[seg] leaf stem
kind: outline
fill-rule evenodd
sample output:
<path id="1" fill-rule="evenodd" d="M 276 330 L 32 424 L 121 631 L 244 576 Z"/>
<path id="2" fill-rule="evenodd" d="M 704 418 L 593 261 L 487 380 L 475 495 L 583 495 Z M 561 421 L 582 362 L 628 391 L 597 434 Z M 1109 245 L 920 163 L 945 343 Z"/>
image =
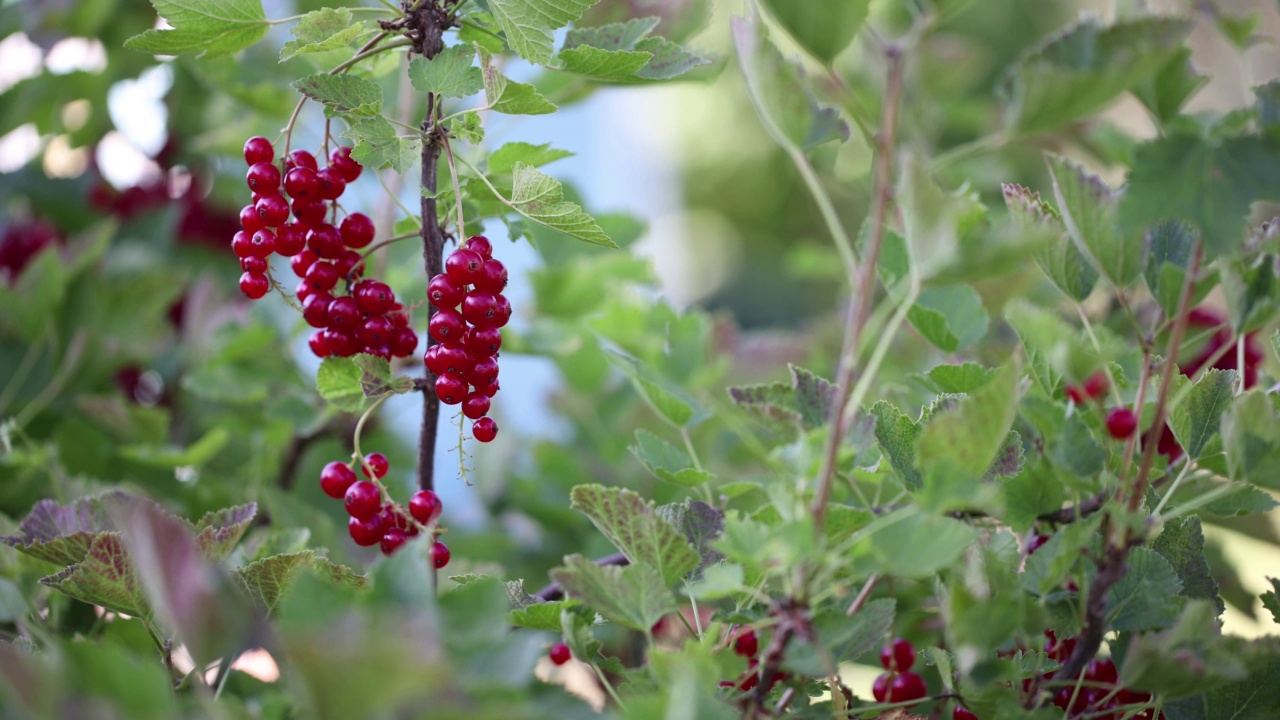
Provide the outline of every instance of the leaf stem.
<path id="1" fill-rule="evenodd" d="M 462 242 L 466 235 L 463 213 L 462 193 L 454 157 L 448 137 L 442 132 L 440 141 L 446 153 L 454 190 L 457 216 L 456 221 L 458 232 L 458 241 Z"/>

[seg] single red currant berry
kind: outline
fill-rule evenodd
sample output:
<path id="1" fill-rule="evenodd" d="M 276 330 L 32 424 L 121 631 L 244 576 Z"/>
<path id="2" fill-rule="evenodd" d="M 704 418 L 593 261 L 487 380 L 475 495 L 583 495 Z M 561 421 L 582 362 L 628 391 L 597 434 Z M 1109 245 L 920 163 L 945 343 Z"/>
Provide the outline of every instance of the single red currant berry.
<path id="1" fill-rule="evenodd" d="M 434 384 L 436 394 L 442 404 L 453 405 L 462 403 L 466 396 L 468 387 L 467 383 L 460 378 L 453 375 L 444 374 L 437 377 Z"/>
<path id="2" fill-rule="evenodd" d="M 486 415 L 490 408 L 490 399 L 482 393 L 478 391 L 473 391 L 466 396 L 462 406 L 463 413 L 467 418 L 475 420 L 480 418 Z"/>
<path id="3" fill-rule="evenodd" d="M 252 164 L 246 175 L 246 182 L 251 191 L 264 196 L 279 194 L 279 188 L 281 180 L 280 172 L 274 164 L 267 162 Z"/>
<path id="4" fill-rule="evenodd" d="M 368 478 L 370 470 L 374 473 L 373 477 L 380 479 L 386 476 L 389 469 L 389 462 L 385 455 L 381 453 L 372 453 L 365 456 L 362 466 L 362 472 Z"/>
<path id="5" fill-rule="evenodd" d="M 337 171 L 346 183 L 354 182 L 361 174 L 363 166 L 351 158 L 351 147 L 338 147 L 329 153 L 329 167 Z"/>
<path id="6" fill-rule="evenodd" d="M 319 257 L 329 259 L 337 258 L 344 250 L 341 236 L 337 228 L 327 223 L 318 223 L 313 225 L 311 230 L 307 234 L 307 242 L 308 248 L 315 252 Z"/>
<path id="7" fill-rule="evenodd" d="M 1083 385 L 1083 389 L 1086 395 L 1091 398 L 1097 398 L 1103 396 L 1109 388 L 1109 383 L 1105 372 L 1101 371 L 1097 371 L 1088 377 Z"/>
<path id="8" fill-rule="evenodd" d="M 548 652 L 548 656 L 552 663 L 557 666 L 561 666 L 568 662 L 571 658 L 571 650 L 565 643 L 557 643 L 552 645 Z"/>
<path id="9" fill-rule="evenodd" d="M 306 299 L 317 292 L 325 292 L 327 291 L 318 290 L 304 279 L 298 283 L 295 289 L 295 294 L 299 302 L 305 302 Z"/>
<path id="10" fill-rule="evenodd" d="M 344 218 L 340 226 L 342 240 L 349 248 L 363 248 L 370 244 L 375 234 L 375 227 L 373 221 L 363 213 L 356 212 L 348 215 Z"/>
<path id="11" fill-rule="evenodd" d="M 385 344 L 365 344 L 362 350 L 363 353 L 371 355 L 390 361 L 392 356 L 389 346 Z"/>
<path id="12" fill-rule="evenodd" d="M 330 498 L 343 499 L 347 491 L 357 480 L 355 473 L 347 464 L 337 461 L 327 463 L 322 470 L 320 477 L 321 488 Z"/>
<path id="13" fill-rule="evenodd" d="M 439 356 L 439 352 L 443 345 L 430 345 L 425 352 L 423 358 L 424 363 L 428 370 L 434 375 L 443 375 L 446 368 Z"/>
<path id="14" fill-rule="evenodd" d="M 1082 405 L 1088 400 L 1088 395 L 1082 387 L 1072 384 L 1067 384 L 1064 389 L 1066 395 L 1075 405 Z"/>
<path id="15" fill-rule="evenodd" d="M 493 327 L 496 314 L 496 300 L 494 294 L 478 290 L 474 290 L 467 293 L 462 302 L 462 317 L 469 323 L 479 328 Z"/>
<path id="16" fill-rule="evenodd" d="M 263 197 L 256 202 L 254 207 L 256 212 L 266 226 L 275 227 L 285 224 L 289 216 L 290 208 L 288 202 L 282 197 L 278 195 L 269 195 Z"/>
<path id="17" fill-rule="evenodd" d="M 307 270 L 306 279 L 314 288 L 322 290 L 330 290 L 335 286 L 339 278 L 336 267 L 332 263 L 325 261 L 317 261 Z"/>
<path id="18" fill-rule="evenodd" d="M 491 293 L 501 293 L 508 283 L 508 274 L 504 265 L 496 259 L 489 259 L 483 264 L 481 276 L 474 281 L 475 288 Z"/>
<path id="19" fill-rule="evenodd" d="M 495 295 L 496 307 L 496 322 L 493 327 L 501 328 L 509 322 L 512 313 L 510 304 L 507 298 L 501 294 Z"/>
<path id="20" fill-rule="evenodd" d="M 1042 546 L 1049 540 L 1049 536 L 1041 534 L 1037 534 L 1032 536 L 1027 545 L 1028 549 L 1027 550 L 1028 555 L 1032 554 Z"/>
<path id="21" fill-rule="evenodd" d="M 495 355 L 500 349 L 502 342 L 501 332 L 496 328 L 474 328 L 465 339 L 465 345 L 469 351 L 476 355 L 482 356 Z"/>
<path id="22" fill-rule="evenodd" d="M 484 261 L 478 253 L 464 249 L 454 250 L 445 260 L 445 273 L 456 285 L 463 286 L 470 285 L 481 276 Z"/>
<path id="23" fill-rule="evenodd" d="M 363 259 L 359 253 L 353 250 L 343 250 L 334 261 L 334 263 L 341 277 L 347 277 L 358 278 L 362 276 L 364 271 L 364 266 Z"/>
<path id="24" fill-rule="evenodd" d="M 489 417 L 483 417 L 473 423 L 472 429 L 473 435 L 478 442 L 487 443 L 495 439 L 498 432 L 498 427 L 495 421 Z"/>
<path id="25" fill-rule="evenodd" d="M 429 490 L 419 490 L 410 498 L 409 511 L 413 518 L 423 524 L 429 524 L 435 521 L 442 513 L 442 503 L 436 492 Z"/>
<path id="26" fill-rule="evenodd" d="M 418 336 L 413 330 L 407 327 L 395 328 L 390 345 L 390 349 L 394 357 L 407 357 L 413 354 L 416 350 L 418 343 Z"/>
<path id="27" fill-rule="evenodd" d="M 444 373 L 434 373 L 438 375 L 444 374 L 456 376 L 461 379 L 474 367 L 476 359 L 472 356 L 460 345 L 444 344 L 437 347 L 441 348 L 437 352 L 439 360 L 444 369 Z"/>
<path id="28" fill-rule="evenodd" d="M 884 673 L 879 675 L 874 679 L 872 687 L 872 693 L 875 700 L 881 703 L 887 702 L 889 694 L 890 686 L 893 680 L 893 675 L 890 673 Z"/>
<path id="29" fill-rule="evenodd" d="M 915 662 L 914 648 L 910 642 L 901 638 L 895 638 L 888 644 L 882 647 L 880 654 L 880 662 L 884 668 L 891 671 L 904 672 L 909 671 Z"/>
<path id="30" fill-rule="evenodd" d="M 1118 671 L 1114 661 L 1110 658 L 1096 659 L 1089 662 L 1086 671 L 1085 679 L 1091 681 L 1109 685 L 1114 685 L 1118 680 Z"/>
<path id="31" fill-rule="evenodd" d="M 953 711 L 953 720 L 978 720 L 977 716 L 972 712 L 960 706 L 956 706 Z"/>
<path id="32" fill-rule="evenodd" d="M 242 271 L 260 274 L 266 274 L 269 264 L 266 258 L 251 255 L 240 259 L 240 264 Z"/>
<path id="33" fill-rule="evenodd" d="M 488 397 L 493 398 L 500 389 L 498 380 L 494 380 L 493 382 L 485 386 L 478 388 L 478 390 Z"/>
<path id="34" fill-rule="evenodd" d="M 267 294 L 270 289 L 270 282 L 266 275 L 257 273 L 244 272 L 241 277 L 239 282 L 239 286 L 243 294 L 251 300 L 259 299 Z"/>
<path id="35" fill-rule="evenodd" d="M 303 168 L 315 171 L 318 169 L 317 162 L 313 154 L 305 150 L 300 149 L 296 149 L 291 151 L 286 159 L 286 167 L 291 169 L 298 168 Z"/>
<path id="36" fill-rule="evenodd" d="M 265 223 L 258 213 L 256 207 L 256 203 L 243 207 L 239 214 L 240 224 L 245 231 L 250 234 L 265 227 Z"/>
<path id="37" fill-rule="evenodd" d="M 377 514 L 381 508 L 381 494 L 377 486 L 367 480 L 362 480 L 350 485 L 344 496 L 344 505 L 349 515 L 358 519 L 367 519 Z"/>
<path id="38" fill-rule="evenodd" d="M 283 184 L 285 192 L 291 197 L 297 200 L 314 198 L 318 197 L 320 183 L 316 170 L 304 167 L 293 167 L 284 177 Z"/>
<path id="39" fill-rule="evenodd" d="M 274 252 L 275 246 L 275 236 L 273 232 L 264 228 L 254 232 L 250 239 L 253 255 L 264 258 L 269 256 Z"/>
<path id="40" fill-rule="evenodd" d="M 1118 440 L 1125 439 L 1133 435 L 1137 428 L 1138 421 L 1134 412 L 1126 407 L 1118 407 L 1108 412 L 1105 422 L 1108 432 L 1113 438 Z"/>
<path id="41" fill-rule="evenodd" d="M 466 324 L 461 315 L 456 310 L 448 309 L 441 309 L 434 313 L 429 322 L 428 330 L 430 336 L 439 342 L 460 342 L 466 329 Z"/>
<path id="42" fill-rule="evenodd" d="M 242 258 L 253 256 L 253 248 L 250 239 L 250 234 L 244 231 L 237 231 L 233 237 L 231 245 L 233 252 L 237 257 Z"/>
<path id="43" fill-rule="evenodd" d="M 276 252 L 284 256 L 295 256 L 303 251 L 306 247 L 306 229 L 299 224 L 287 223 L 278 227 L 276 234 Z"/>
<path id="44" fill-rule="evenodd" d="M 270 141 L 264 137 L 260 136 L 255 136 L 250 138 L 244 143 L 243 150 L 244 158 L 247 164 L 251 166 L 260 163 L 271 163 L 274 159 L 274 150 Z"/>
<path id="45" fill-rule="evenodd" d="M 308 343 L 309 346 L 315 356 L 321 358 L 329 356 L 331 352 L 325 340 L 325 333 L 322 331 L 317 331 L 310 336 Z"/>
<path id="46" fill-rule="evenodd" d="M 291 206 L 294 217 L 303 225 L 311 226 L 323 222 L 326 214 L 327 207 L 323 200 L 318 197 L 294 200 Z"/>
<path id="47" fill-rule="evenodd" d="M 389 321 L 383 316 L 377 315 L 368 317 L 358 330 L 357 337 L 368 346 L 379 346 L 388 345 L 392 335 L 392 328 Z"/>
<path id="48" fill-rule="evenodd" d="M 449 562 L 451 558 L 451 554 L 448 547 L 440 541 L 436 541 L 433 545 L 431 551 L 431 558 L 433 566 L 437 570 L 445 567 Z"/>
<path id="49" fill-rule="evenodd" d="M 480 255 L 483 259 L 487 260 L 492 257 L 492 244 L 485 236 L 479 235 L 470 237 L 463 246 L 464 248 Z"/>
<path id="50" fill-rule="evenodd" d="M 291 257 L 290 264 L 291 268 L 297 277 L 301 278 L 305 278 L 306 273 L 313 264 L 318 260 L 318 256 L 312 251 L 305 249 Z M 279 242 L 279 237 L 276 241 Z"/>
<path id="51" fill-rule="evenodd" d="M 362 347 L 358 340 L 353 334 L 336 330 L 331 327 L 324 334 L 324 341 L 332 354 L 339 357 L 351 357 L 361 351 Z M 332 323 L 332 303 L 330 307 Z"/>
<path id="52" fill-rule="evenodd" d="M 758 653 L 758 637 L 753 629 L 746 629 L 738 634 L 734 642 L 734 652 L 741 656 L 749 658 L 755 657 Z"/>
<path id="53" fill-rule="evenodd" d="M 892 702 L 899 702 L 919 700 L 927 696 L 928 692 L 927 685 L 921 676 L 912 672 L 904 672 L 893 679 L 889 692 Z"/>
<path id="54" fill-rule="evenodd" d="M 464 377 L 473 385 L 477 387 L 485 387 L 497 380 L 499 369 L 498 361 L 492 356 L 487 356 L 477 360 L 469 372 L 465 373 Z"/>
<path id="55" fill-rule="evenodd" d="M 349 333 L 354 337 L 357 327 L 362 323 L 363 317 L 354 299 L 348 295 L 334 299 L 328 309 L 329 319 L 329 328 Z"/>
<path id="56" fill-rule="evenodd" d="M 384 521 L 380 514 L 375 514 L 364 520 L 353 517 L 349 518 L 348 527 L 350 536 L 357 545 L 366 547 L 379 544 L 384 533 Z"/>
<path id="57" fill-rule="evenodd" d="M 432 278 L 428 286 L 428 297 L 431 304 L 439 309 L 453 309 L 462 301 L 465 294 L 464 289 L 455 283 L 445 274 L 439 274 Z"/>
<path id="58" fill-rule="evenodd" d="M 335 200 L 341 196 L 345 190 L 346 184 L 341 175 L 336 170 L 328 167 L 318 171 L 319 187 L 319 196 L 326 200 Z"/>
<path id="59" fill-rule="evenodd" d="M 401 547 L 407 539 L 408 535 L 405 531 L 398 528 L 392 528 L 385 531 L 380 542 L 380 547 L 383 554 L 389 556 Z"/>
<path id="60" fill-rule="evenodd" d="M 328 324 L 328 308 L 332 301 L 332 297 L 325 293 L 318 292 L 308 297 L 303 303 L 303 316 L 308 325 L 318 328 L 325 328 Z"/>
<path id="61" fill-rule="evenodd" d="M 395 296 L 391 289 L 384 283 L 372 280 L 363 280 L 355 286 L 353 294 L 360 309 L 365 313 L 371 315 L 383 315 L 395 302 Z"/>

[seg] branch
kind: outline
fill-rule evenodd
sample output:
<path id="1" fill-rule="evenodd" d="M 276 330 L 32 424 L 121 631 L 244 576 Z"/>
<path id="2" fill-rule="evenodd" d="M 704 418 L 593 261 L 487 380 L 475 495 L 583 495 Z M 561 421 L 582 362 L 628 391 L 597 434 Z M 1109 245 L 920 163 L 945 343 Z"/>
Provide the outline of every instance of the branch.
<path id="1" fill-rule="evenodd" d="M 564 591 L 558 584 L 553 582 L 540 590 L 533 596 L 547 602 L 561 600 L 564 596 Z M 621 552 L 595 559 L 595 564 L 602 566 L 624 566 L 629 565 L 629 559 Z"/>

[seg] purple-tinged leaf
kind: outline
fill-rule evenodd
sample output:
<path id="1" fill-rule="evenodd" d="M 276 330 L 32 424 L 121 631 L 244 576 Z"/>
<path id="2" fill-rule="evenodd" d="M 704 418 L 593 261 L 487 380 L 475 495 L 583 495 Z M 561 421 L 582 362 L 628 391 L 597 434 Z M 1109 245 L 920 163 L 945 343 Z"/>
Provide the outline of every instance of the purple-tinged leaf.
<path id="1" fill-rule="evenodd" d="M 195 543 L 207 560 L 218 561 L 225 559 L 234 548 L 247 530 L 256 513 L 257 507 L 255 502 L 207 513 L 191 528 L 196 532 Z"/>
<path id="2" fill-rule="evenodd" d="M 116 529 L 108 513 L 108 505 L 114 503 L 132 503 L 140 500 L 121 492 L 112 492 L 98 496 L 81 498 L 66 506 L 49 499 L 40 500 L 18 527 L 19 535 L 0 538 L 3 542 L 28 555 L 60 565 L 70 565 L 78 563 L 88 555 L 92 545 L 97 538 Z"/>
<path id="3" fill-rule="evenodd" d="M 92 541 L 82 561 L 71 565 L 58 573 L 41 579 L 39 583 L 53 587 L 74 598 L 117 612 L 142 618 L 150 622 L 154 614 L 134 567 L 130 561 L 123 540 L 118 532 L 99 533 Z"/>

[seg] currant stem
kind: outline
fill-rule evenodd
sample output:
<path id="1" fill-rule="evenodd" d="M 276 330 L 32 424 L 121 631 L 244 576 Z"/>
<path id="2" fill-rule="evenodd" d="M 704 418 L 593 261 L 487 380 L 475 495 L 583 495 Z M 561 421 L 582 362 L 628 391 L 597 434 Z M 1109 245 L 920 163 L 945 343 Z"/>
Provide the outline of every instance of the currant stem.
<path id="1" fill-rule="evenodd" d="M 442 134 L 440 139 L 447 156 L 455 198 L 457 215 L 456 220 L 459 241 L 467 237 L 464 224 L 463 211 L 462 196 L 459 179 L 455 162 L 450 143 L 447 137 Z"/>

